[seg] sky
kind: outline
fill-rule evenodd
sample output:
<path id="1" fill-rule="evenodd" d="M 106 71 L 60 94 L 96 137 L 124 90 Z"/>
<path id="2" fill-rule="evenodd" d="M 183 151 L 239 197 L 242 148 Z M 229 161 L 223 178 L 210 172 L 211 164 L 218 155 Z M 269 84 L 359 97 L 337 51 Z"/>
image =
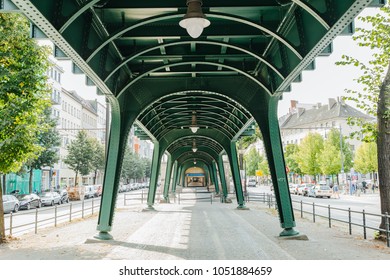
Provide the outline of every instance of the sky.
<path id="1" fill-rule="evenodd" d="M 356 67 L 348 66 L 336 66 L 335 62 L 341 60 L 341 56 L 345 54 L 362 59 L 367 59 L 372 53 L 366 48 L 358 47 L 355 41 L 353 41 L 352 36 L 338 36 L 333 42 L 333 53 L 327 57 L 316 57 L 315 62 L 316 66 L 315 70 L 305 71 L 302 72 L 302 82 L 291 84 L 291 91 L 283 93 L 283 99 L 279 103 L 278 115 L 281 116 L 287 114 L 290 106 L 290 100 L 296 100 L 300 103 L 305 103 L 314 104 L 318 103 L 327 104 L 329 98 L 336 98 L 341 96 L 345 96 L 345 89 L 355 89 L 359 86 L 353 81 L 359 76 L 359 72 Z M 104 104 L 104 97 L 96 95 L 96 87 L 92 86 L 87 86 L 85 82 L 85 74 L 80 74 L 76 75 L 71 72 L 71 61 L 64 61 L 59 63 L 65 71 L 62 80 L 67 90 L 74 90 L 82 97 L 86 99 L 97 99 Z M 374 14 L 378 12 L 378 8 L 367 8 L 360 15 Z M 363 25 L 357 20 L 355 20 L 356 28 Z"/>

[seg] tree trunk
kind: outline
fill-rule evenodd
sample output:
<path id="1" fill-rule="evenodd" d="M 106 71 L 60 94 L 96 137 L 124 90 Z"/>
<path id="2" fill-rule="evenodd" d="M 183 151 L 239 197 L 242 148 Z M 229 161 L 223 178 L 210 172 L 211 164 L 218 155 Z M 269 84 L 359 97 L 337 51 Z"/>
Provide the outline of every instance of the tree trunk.
<path id="1" fill-rule="evenodd" d="M 95 170 L 93 182 L 94 186 L 96 184 L 97 174 L 97 170 Z"/>
<path id="2" fill-rule="evenodd" d="M 390 214 L 390 168 L 389 170 L 390 162 L 390 120 L 389 116 L 390 108 L 390 64 L 380 90 L 379 96 L 377 113 L 378 129 L 377 145 L 378 149 L 378 166 L 379 188 L 380 195 L 381 213 L 383 214 L 387 213 Z M 380 226 L 381 229 L 385 229 L 385 225 L 386 223 L 385 218 L 382 218 Z"/>
<path id="3" fill-rule="evenodd" d="M 0 174 L 0 244 L 4 242 L 5 240 L 5 232 L 4 215 L 3 203 L 2 194 L 3 196 L 2 187 L 2 174 Z"/>
<path id="4" fill-rule="evenodd" d="M 33 168 L 31 167 L 30 166 L 29 175 L 29 183 L 28 190 L 29 188 L 29 193 L 32 193 L 33 192 L 32 187 L 33 172 Z"/>
<path id="5" fill-rule="evenodd" d="M 78 177 L 78 172 L 76 171 L 75 175 L 75 179 L 74 186 L 77 186 L 78 185 L 77 181 Z"/>

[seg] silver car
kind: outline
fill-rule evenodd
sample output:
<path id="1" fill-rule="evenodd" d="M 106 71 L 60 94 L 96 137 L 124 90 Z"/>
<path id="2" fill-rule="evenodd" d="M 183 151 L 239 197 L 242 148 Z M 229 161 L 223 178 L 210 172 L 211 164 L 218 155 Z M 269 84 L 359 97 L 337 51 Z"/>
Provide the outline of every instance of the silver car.
<path id="1" fill-rule="evenodd" d="M 58 204 L 60 205 L 62 203 L 60 194 L 59 194 L 56 192 L 45 192 L 39 195 L 41 200 L 42 205 L 49 205 L 54 206 L 54 204 Z"/>
<path id="2" fill-rule="evenodd" d="M 20 202 L 19 201 L 15 196 L 11 195 L 4 195 L 2 196 L 3 200 L 3 205 L 4 213 L 17 212 L 19 209 Z"/>

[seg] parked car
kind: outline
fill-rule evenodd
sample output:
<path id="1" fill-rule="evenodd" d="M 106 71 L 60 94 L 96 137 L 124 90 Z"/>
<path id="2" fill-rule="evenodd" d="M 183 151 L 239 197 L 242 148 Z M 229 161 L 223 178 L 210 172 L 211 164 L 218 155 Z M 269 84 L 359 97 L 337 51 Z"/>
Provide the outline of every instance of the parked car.
<path id="1" fill-rule="evenodd" d="M 256 187 L 256 186 L 257 182 L 256 184 L 256 179 L 249 179 L 248 182 L 248 187 Z"/>
<path id="2" fill-rule="evenodd" d="M 86 199 L 95 197 L 96 190 L 95 189 L 93 185 L 89 185 L 84 187 L 85 189 L 84 198 Z"/>
<path id="3" fill-rule="evenodd" d="M 41 200 L 42 205 L 48 205 L 53 206 L 56 204 L 60 205 L 62 201 L 61 200 L 61 195 L 56 192 L 44 192 L 40 194 L 39 195 L 39 196 Z"/>
<path id="4" fill-rule="evenodd" d="M 13 195 L 3 195 L 2 197 L 3 201 L 3 205 L 4 213 L 8 213 L 12 212 L 16 213 L 19 209 L 19 200 Z"/>
<path id="5" fill-rule="evenodd" d="M 309 190 L 315 185 L 311 184 L 305 183 L 300 185 L 299 185 L 297 189 L 298 195 L 307 196 L 308 196 Z"/>
<path id="6" fill-rule="evenodd" d="M 68 193 L 66 189 L 65 189 L 58 191 L 58 192 L 61 197 L 61 203 L 69 203 L 69 197 Z"/>
<path id="7" fill-rule="evenodd" d="M 34 207 L 40 208 L 42 206 L 41 199 L 39 196 L 33 193 L 31 194 L 26 194 L 18 195 L 17 197 L 20 202 L 19 210 L 20 209 L 26 209 L 28 210 Z"/>
<path id="8" fill-rule="evenodd" d="M 96 185 L 94 186 L 95 192 L 95 197 L 100 197 L 102 194 L 102 186 L 100 185 Z"/>
<path id="9" fill-rule="evenodd" d="M 311 188 L 308 194 L 308 196 L 315 197 L 326 197 L 330 198 L 332 196 L 332 192 L 331 188 L 327 185 L 320 184 L 322 185 L 316 185 Z"/>

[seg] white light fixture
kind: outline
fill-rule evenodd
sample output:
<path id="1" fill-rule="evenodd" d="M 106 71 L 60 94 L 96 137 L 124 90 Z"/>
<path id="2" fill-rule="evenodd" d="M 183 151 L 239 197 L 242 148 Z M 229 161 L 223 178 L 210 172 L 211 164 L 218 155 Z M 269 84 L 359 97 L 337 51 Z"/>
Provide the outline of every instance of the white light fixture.
<path id="1" fill-rule="evenodd" d="M 192 150 L 194 153 L 197 152 L 198 148 L 197 150 L 196 144 L 194 139 L 193 142 Z"/>
<path id="2" fill-rule="evenodd" d="M 193 133 L 196 133 L 198 131 L 199 127 L 198 125 L 197 127 L 197 122 L 196 113 L 194 110 L 192 113 L 192 119 L 190 128 Z"/>
<path id="3" fill-rule="evenodd" d="M 193 133 L 196 133 L 198 131 L 199 127 L 195 126 L 191 126 L 190 128 Z"/>
<path id="4" fill-rule="evenodd" d="M 210 21 L 206 19 L 205 15 L 203 13 L 201 8 L 202 4 L 203 4 L 201 0 L 187 0 L 186 4 L 188 6 L 186 15 L 184 17 L 179 23 L 181 27 L 186 29 L 189 35 L 193 38 L 198 38 L 202 33 L 204 28 L 208 27 L 210 25 Z"/>
<path id="5" fill-rule="evenodd" d="M 195 159 L 194 160 L 194 165 L 196 165 L 196 163 L 197 163 Z"/>

